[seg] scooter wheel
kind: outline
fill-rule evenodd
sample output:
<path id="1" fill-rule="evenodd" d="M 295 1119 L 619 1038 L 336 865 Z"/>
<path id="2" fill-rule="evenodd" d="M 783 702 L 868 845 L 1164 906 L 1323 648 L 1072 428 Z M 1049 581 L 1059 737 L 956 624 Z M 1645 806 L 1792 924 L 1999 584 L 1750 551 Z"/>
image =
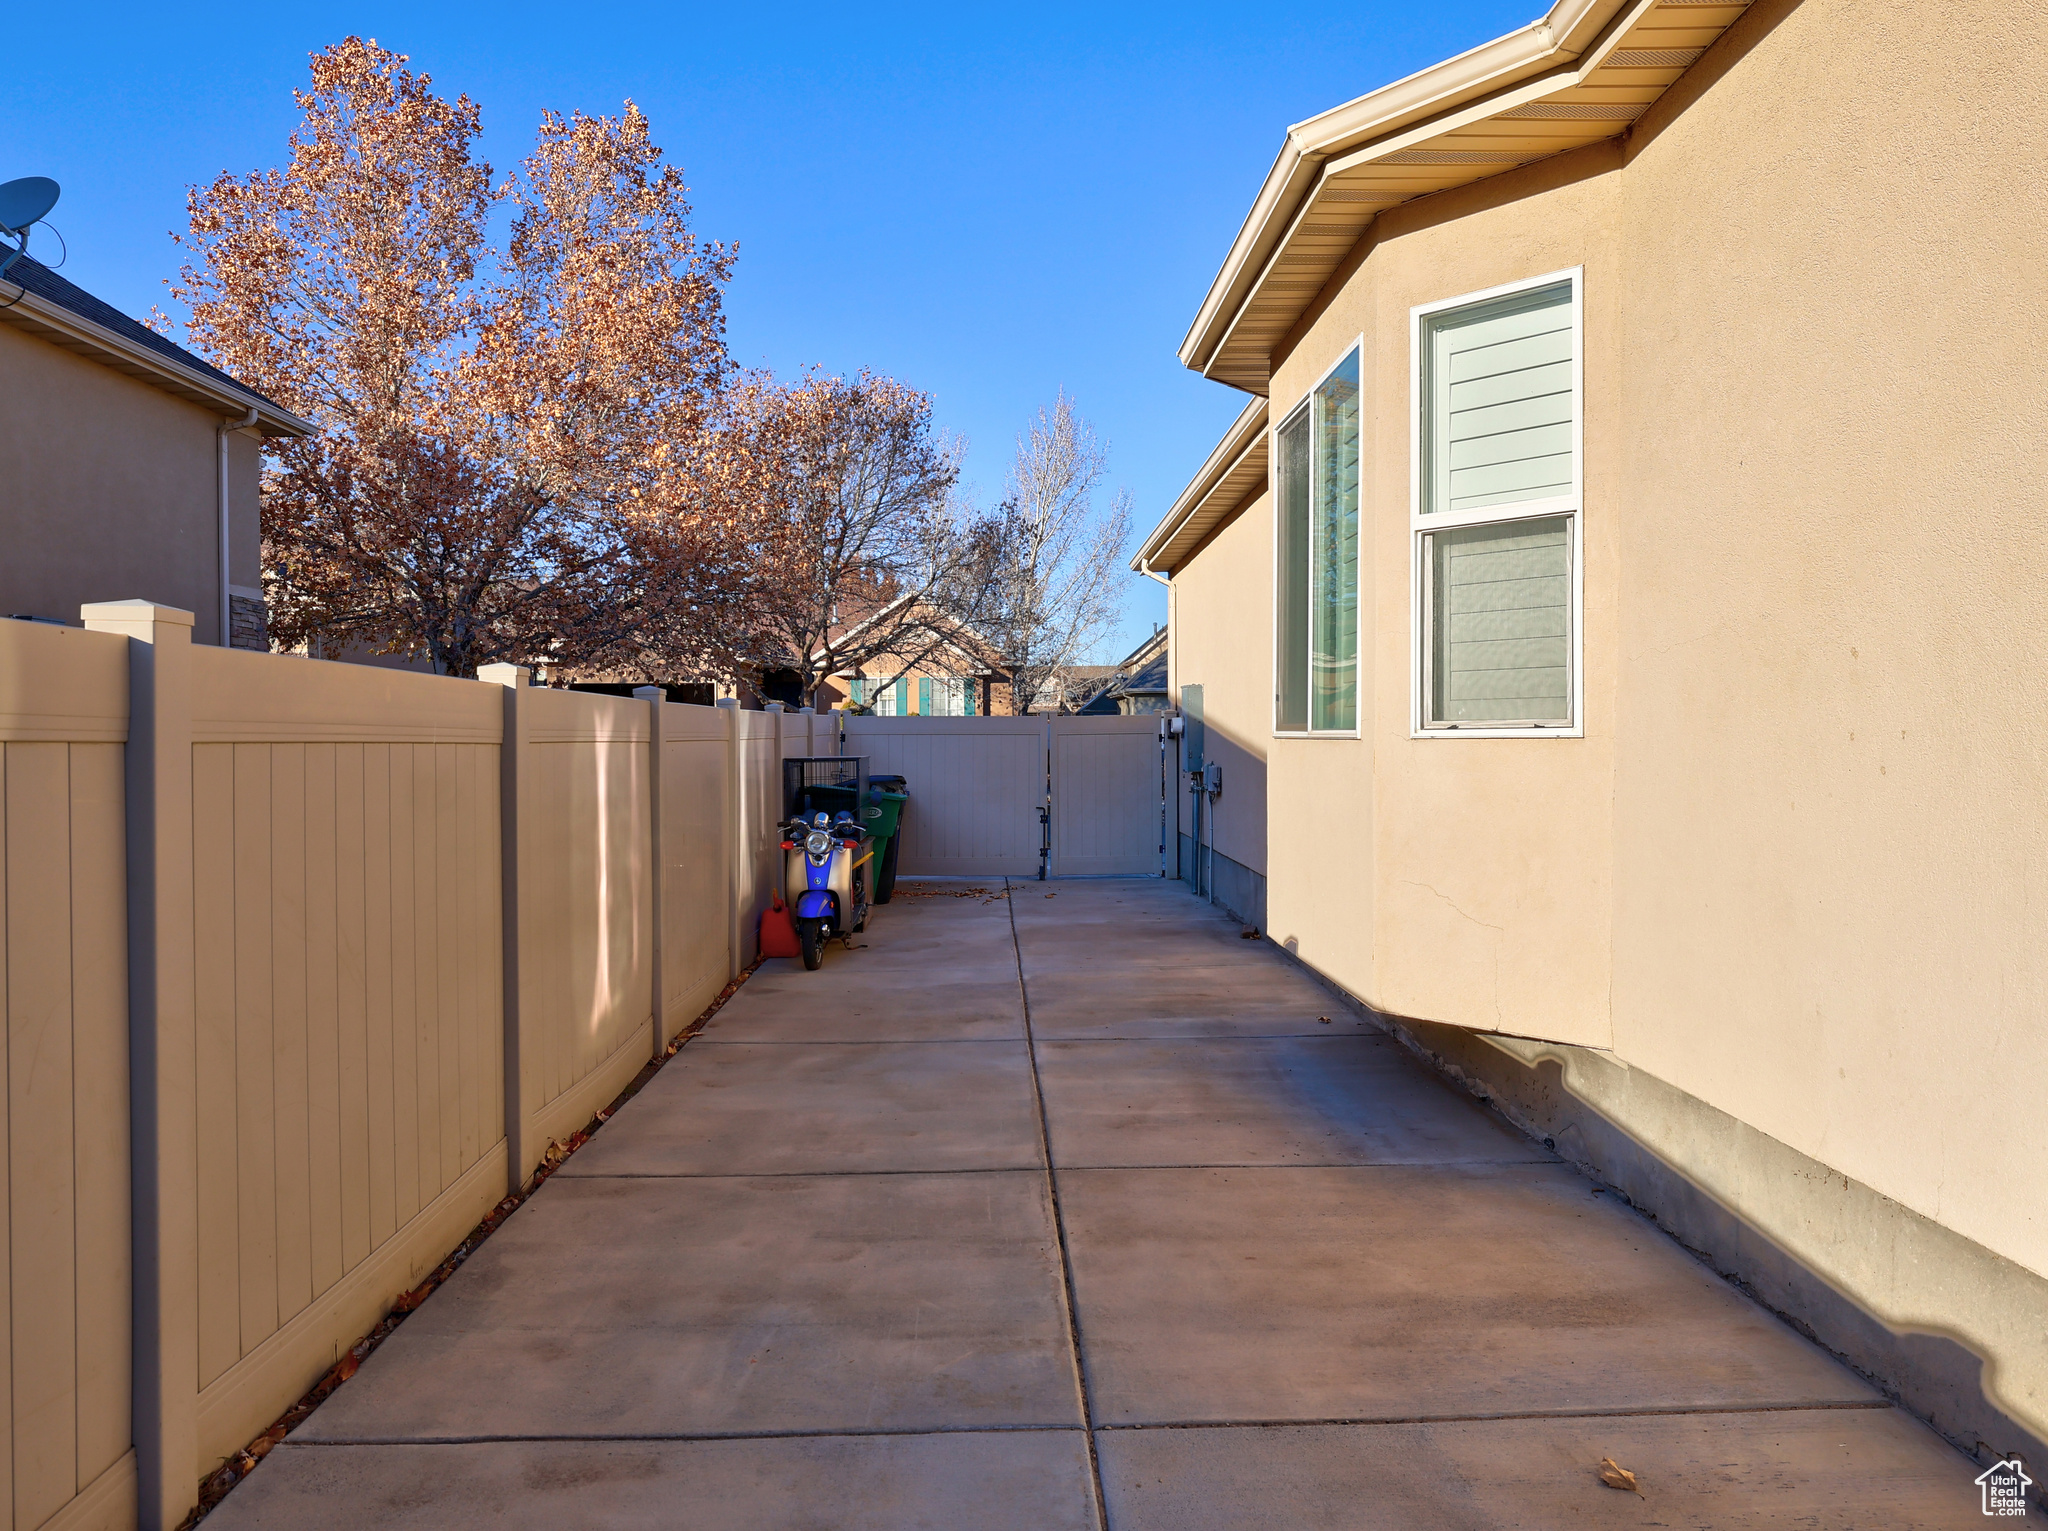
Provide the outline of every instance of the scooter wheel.
<path id="1" fill-rule="evenodd" d="M 803 963 L 807 970 L 816 970 L 821 966 L 825 939 L 824 919 L 812 917 L 799 919 L 797 923 Z"/>

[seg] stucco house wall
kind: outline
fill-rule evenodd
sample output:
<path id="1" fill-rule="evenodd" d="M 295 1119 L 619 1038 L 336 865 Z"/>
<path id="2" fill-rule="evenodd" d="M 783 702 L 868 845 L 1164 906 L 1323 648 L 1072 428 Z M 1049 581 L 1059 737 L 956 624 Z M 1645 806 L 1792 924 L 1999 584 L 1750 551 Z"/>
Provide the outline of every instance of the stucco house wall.
<path id="1" fill-rule="evenodd" d="M 11 258 L 0 286 L 0 374 L 7 402 L 0 423 L 0 614 L 78 625 L 85 604 L 138 597 L 192 612 L 194 642 L 261 649 L 269 647 L 261 583 L 259 506 L 262 437 L 303 437 L 314 427 L 26 254 Z"/>
<path id="2" fill-rule="evenodd" d="M 1213 885 L 1218 901 L 1245 920 L 1261 924 L 1266 919 L 1268 752 L 1271 745 L 1270 650 L 1264 642 L 1245 643 L 1246 628 L 1263 633 L 1272 623 L 1271 585 L 1246 578 L 1247 571 L 1270 567 L 1272 524 L 1268 495 L 1260 494 L 1236 519 L 1223 526 L 1178 580 L 1173 596 L 1201 614 L 1231 607 L 1235 621 L 1175 623 L 1170 641 L 1176 686 L 1202 685 L 1205 759 L 1222 767 L 1222 791 L 1205 808 L 1198 851 L 1194 803 L 1184 781 L 1176 785 L 1181 843 L 1181 876 L 1198 887 Z"/>
<path id="3" fill-rule="evenodd" d="M 2040 157 L 1993 150 L 2016 133 L 2035 140 L 2048 87 L 2048 17 L 1989 0 L 1870 9 L 1845 0 L 1760 0 L 1626 136 L 1387 210 L 1272 359 L 1275 422 L 1362 335 L 1361 739 L 1267 739 L 1269 932 L 1366 1003 L 1394 1016 L 1529 1039 L 1648 1078 L 1671 1096 L 1638 1124 L 1663 1162 L 1742 1216 L 1778 1217 L 1789 1249 L 1851 1190 L 1874 1197 L 1867 1225 L 1811 1256 L 1856 1302 L 1926 1333 L 1963 1333 L 1973 1321 L 1963 1290 L 1881 1307 L 1907 1240 L 1935 1229 L 1993 1257 L 2017 1312 L 2048 1294 L 2048 1119 L 2038 1089 L 2048 1070 L 2048 949 L 2041 926 L 2048 778 L 2048 542 L 2041 537 L 2048 393 L 2039 382 L 2048 216 Z M 1583 267 L 1584 738 L 1411 738 L 1410 308 L 1573 267 Z M 1261 501 L 1175 571 L 1175 642 L 1252 655 L 1235 683 L 1263 709 L 1271 696 L 1272 511 Z M 1986 1388 L 2037 1435 L 2048 1428 L 2048 1345 L 1978 1331 L 1964 1341 L 1993 1363 Z M 1812 1184 L 1734 1184 L 1737 1130 L 1790 1150 Z M 1370 801 L 1371 872 L 1328 856 L 1327 804 Z M 1215 714 L 1226 688 L 1180 662 Z"/>
<path id="4" fill-rule="evenodd" d="M 224 417 L 20 330 L 0 324 L 0 375 L 7 379 L 8 406 L 0 415 L 0 532 L 8 550 L 0 562 L 0 616 L 24 614 L 78 623 L 81 604 L 141 595 L 194 612 L 194 642 L 219 643 L 218 494 L 215 428 Z M 258 528 L 259 439 L 251 432 L 230 435 L 231 585 L 260 587 Z"/>

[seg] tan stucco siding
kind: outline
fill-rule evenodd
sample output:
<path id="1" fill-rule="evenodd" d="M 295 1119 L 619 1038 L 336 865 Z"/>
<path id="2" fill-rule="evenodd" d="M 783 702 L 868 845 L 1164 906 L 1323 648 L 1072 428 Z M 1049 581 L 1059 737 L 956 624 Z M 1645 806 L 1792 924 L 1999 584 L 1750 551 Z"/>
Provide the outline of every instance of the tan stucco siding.
<path id="1" fill-rule="evenodd" d="M 2048 331 L 2048 187 L 2038 149 L 2048 82 L 2048 20 L 2039 9 L 1971 0 L 1897 8 L 1879 25 L 1849 0 L 1806 0 L 1719 82 L 1642 146 L 1624 178 L 1623 369 L 1633 424 L 1622 444 L 1619 748 L 1615 797 L 1615 1034 L 1622 1056 L 1968 1237 L 2048 1274 L 2048 1210 L 2031 1181 L 2048 1159 L 2048 1023 L 2048 679 L 2047 394 L 2040 363 Z"/>
<path id="2" fill-rule="evenodd" d="M 1393 211 L 1273 372 L 1276 423 L 1360 333 L 1367 350 L 1364 598 L 1367 739 L 1269 742 L 1269 928 L 1358 994 L 1395 1013 L 1599 1047 L 2035 1271 L 2048 1273 L 2048 1208 L 2012 1193 L 2016 1167 L 2048 1162 L 2047 1027 L 2048 826 L 2048 539 L 2043 538 L 2048 216 L 2040 157 L 1991 147 L 2037 130 L 2048 89 L 2048 18 L 1985 0 L 1870 12 L 1845 0 L 1761 1 L 1623 145 L 1598 147 Z M 1409 308 L 1578 265 L 1585 269 L 1584 739 L 1410 739 Z M 1251 694 L 1269 699 L 1271 557 L 1269 511 L 1229 554 L 1218 542 L 1178 572 L 1176 645 L 1207 640 L 1264 655 Z M 1334 871 L 1324 805 L 1370 789 L 1373 859 Z"/>
<path id="3" fill-rule="evenodd" d="M 76 622 L 82 603 L 138 597 L 163 602 L 194 612 L 193 642 L 218 642 L 218 500 L 215 427 L 222 417 L 33 336 L 0 325 L 0 377 L 5 379 L 8 403 L 0 418 L 0 616 L 19 612 Z M 232 583 L 254 587 L 261 581 L 257 537 L 259 442 L 239 433 L 229 438 L 233 538 Z"/>
<path id="4" fill-rule="evenodd" d="M 1263 494 L 1238 517 L 1214 533 L 1203 554 L 1177 585 L 1181 609 L 1208 612 L 1227 602 L 1234 616 L 1229 625 L 1205 621 L 1176 629 L 1171 638 L 1176 684 L 1203 686 L 1206 759 L 1221 764 L 1224 788 L 1213 804 L 1203 837 L 1216 851 L 1260 873 L 1267 872 L 1267 750 L 1270 743 L 1270 657 L 1271 581 L 1255 571 L 1270 568 L 1271 511 Z M 1177 786 L 1183 833 L 1193 831 L 1191 804 L 1185 786 Z M 1245 641 L 1248 632 L 1260 635 L 1255 641 Z"/>

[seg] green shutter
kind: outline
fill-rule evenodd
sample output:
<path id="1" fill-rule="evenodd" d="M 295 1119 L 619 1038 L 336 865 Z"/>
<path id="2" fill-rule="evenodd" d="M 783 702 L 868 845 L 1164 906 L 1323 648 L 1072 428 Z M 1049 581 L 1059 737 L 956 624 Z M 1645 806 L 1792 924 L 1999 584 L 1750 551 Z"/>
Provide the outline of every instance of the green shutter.
<path id="1" fill-rule="evenodd" d="M 909 683 L 907 677 L 898 677 L 895 688 L 895 711 L 897 716 L 904 716 L 910 714 L 909 695 Z"/>
<path id="2" fill-rule="evenodd" d="M 932 683 L 930 677 L 921 677 L 918 682 L 919 698 L 919 705 L 918 710 L 920 715 L 928 716 L 932 715 Z"/>
<path id="3" fill-rule="evenodd" d="M 977 678 L 970 676 L 963 678 L 963 715 L 969 717 L 976 716 L 977 698 L 979 683 Z"/>

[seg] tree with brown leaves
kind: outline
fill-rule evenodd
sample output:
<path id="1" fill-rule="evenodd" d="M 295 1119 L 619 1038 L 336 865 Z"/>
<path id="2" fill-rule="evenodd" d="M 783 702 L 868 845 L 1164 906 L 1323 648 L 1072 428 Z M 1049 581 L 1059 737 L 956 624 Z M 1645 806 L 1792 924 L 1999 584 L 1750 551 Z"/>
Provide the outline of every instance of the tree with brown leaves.
<path id="1" fill-rule="evenodd" d="M 265 587 L 273 636 L 332 650 L 351 643 L 428 656 L 440 673 L 467 675 L 495 660 L 604 668 L 630 674 L 685 673 L 731 648 L 747 555 L 743 525 L 758 486 L 716 425 L 727 368 L 721 302 L 732 252 L 694 239 L 682 178 L 650 140 L 646 120 L 629 101 L 621 118 L 545 115 L 534 151 L 502 186 L 475 153 L 480 112 L 468 98 L 442 99 L 402 55 L 353 37 L 315 55 L 287 166 L 192 189 L 181 283 L 194 343 L 226 369 L 320 426 L 312 438 L 274 444 L 263 504 Z M 514 214 L 505 251 L 490 248 L 486 220 L 500 203 Z"/>
<path id="2" fill-rule="evenodd" d="M 992 563 L 986 526 L 961 510 L 956 498 L 962 448 L 933 431 L 931 397 L 899 382 L 864 371 L 852 379 L 814 375 L 791 387 L 755 379 L 733 390 L 729 417 L 737 455 L 760 467 L 762 488 L 748 620 L 758 668 L 792 675 L 802 700 L 812 703 L 823 680 L 882 654 L 912 666 L 970 628 L 980 612 Z"/>

